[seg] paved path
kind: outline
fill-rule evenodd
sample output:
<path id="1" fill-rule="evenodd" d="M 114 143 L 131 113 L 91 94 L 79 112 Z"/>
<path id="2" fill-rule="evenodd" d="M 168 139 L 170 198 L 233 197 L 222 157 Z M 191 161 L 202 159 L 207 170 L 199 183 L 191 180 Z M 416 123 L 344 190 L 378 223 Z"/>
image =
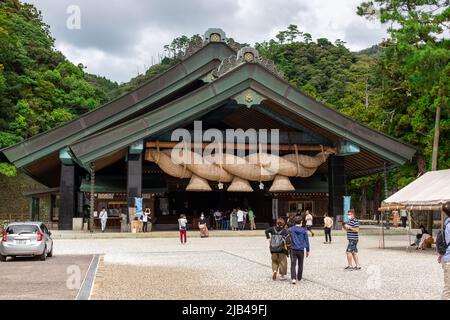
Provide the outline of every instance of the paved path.
<path id="1" fill-rule="evenodd" d="M 18 258 L 0 263 L 0 300 L 64 300 L 75 300 L 92 259 L 92 255 L 56 255 L 44 261 L 40 261 L 35 258 Z"/>
<path id="2" fill-rule="evenodd" d="M 312 253 L 305 263 L 304 281 L 294 286 L 287 282 L 271 281 L 270 258 L 267 239 L 261 237 L 232 237 L 188 238 L 188 245 L 181 245 L 175 238 L 55 240 L 55 255 L 76 254 L 102 254 L 91 299 L 440 299 L 443 277 L 441 267 L 437 263 L 435 254 L 432 250 L 405 252 L 407 239 L 403 236 L 387 236 L 386 245 L 390 249 L 378 250 L 379 236 L 363 236 L 360 242 L 360 254 L 363 271 L 344 272 L 346 237 L 335 237 L 332 245 L 322 244 L 322 237 L 311 238 Z"/>

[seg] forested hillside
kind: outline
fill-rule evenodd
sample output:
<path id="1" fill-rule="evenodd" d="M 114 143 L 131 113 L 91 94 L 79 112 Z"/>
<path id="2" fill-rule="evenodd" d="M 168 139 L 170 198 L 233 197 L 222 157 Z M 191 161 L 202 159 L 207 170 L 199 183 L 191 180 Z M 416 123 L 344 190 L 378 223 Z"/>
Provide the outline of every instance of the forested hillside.
<path id="1" fill-rule="evenodd" d="M 389 29 L 391 38 L 382 43 L 356 53 L 351 52 L 343 41 L 338 40 L 333 43 L 324 38 L 313 40 L 313 35 L 292 24 L 274 38 L 255 45 L 262 56 L 273 60 L 289 82 L 297 88 L 345 114 L 374 128 L 410 143 L 419 149 L 418 155 L 412 163 L 390 172 L 390 188 L 396 189 L 411 181 L 420 173 L 431 169 L 431 165 L 436 109 L 440 110 L 439 130 L 440 138 L 437 168 L 450 168 L 450 146 L 448 95 L 450 73 L 449 60 L 449 40 L 438 36 L 446 29 L 448 34 L 449 9 L 445 5 L 445 1 L 431 1 L 441 9 L 423 13 L 424 8 L 411 1 L 407 9 L 397 2 L 386 0 L 376 0 L 375 3 L 363 3 L 355 10 L 359 15 L 369 17 L 375 12 L 383 12 L 377 16 L 383 22 L 395 22 L 396 29 Z M 165 58 L 161 62 L 127 83 L 119 85 L 103 77 L 86 73 L 84 65 L 75 65 L 66 59 L 62 53 L 55 50 L 49 27 L 43 23 L 40 12 L 31 5 L 21 3 L 17 0 L 1 0 L 0 8 L 0 148 L 10 145 L 70 120 L 136 87 L 174 65 L 178 60 L 174 57 L 199 35 L 177 37 L 165 49 L 173 52 L 173 58 Z M 354 180 L 351 186 L 351 191 L 370 197 L 373 190 L 380 192 L 381 175 Z M 15 175 L 14 167 L 0 163 L 0 174 Z"/>
<path id="2" fill-rule="evenodd" d="M 119 85 L 104 78 L 86 74 L 82 65 L 75 65 L 66 59 L 62 53 L 54 49 L 54 40 L 51 36 L 49 26 L 42 22 L 42 15 L 33 5 L 21 3 L 17 0 L 1 0 L 0 6 L 0 149 L 66 122 L 88 111 L 109 100 L 113 95 L 109 94 Z M 16 174 L 14 168 L 3 163 L 0 167 L 0 173 L 11 175 Z"/>

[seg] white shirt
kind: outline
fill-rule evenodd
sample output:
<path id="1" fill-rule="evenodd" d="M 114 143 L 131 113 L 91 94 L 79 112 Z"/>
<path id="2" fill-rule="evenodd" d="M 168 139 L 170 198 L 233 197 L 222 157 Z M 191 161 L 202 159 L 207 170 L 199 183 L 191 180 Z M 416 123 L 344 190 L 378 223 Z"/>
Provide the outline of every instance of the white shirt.
<path id="1" fill-rule="evenodd" d="M 179 224 L 179 228 L 182 229 L 186 229 L 187 221 L 187 219 L 183 218 L 179 218 L 181 219 L 178 219 Z"/>
<path id="2" fill-rule="evenodd" d="M 313 224 L 313 218 L 311 214 L 308 214 L 306 217 L 306 225 L 308 226 L 312 226 Z"/>
<path id="3" fill-rule="evenodd" d="M 102 221 L 106 221 L 108 219 L 108 215 L 106 210 L 102 210 L 99 215 L 99 217 Z"/>
<path id="4" fill-rule="evenodd" d="M 142 221 L 144 222 L 148 222 L 148 213 L 144 212 L 143 214 L 143 218 Z"/>
<path id="5" fill-rule="evenodd" d="M 244 221 L 244 212 L 242 210 L 238 210 L 237 213 L 237 218 L 238 222 L 240 222 Z"/>
<path id="6" fill-rule="evenodd" d="M 332 218 L 330 217 L 325 217 L 324 220 L 324 225 L 326 228 L 330 228 L 332 227 L 334 222 Z"/>

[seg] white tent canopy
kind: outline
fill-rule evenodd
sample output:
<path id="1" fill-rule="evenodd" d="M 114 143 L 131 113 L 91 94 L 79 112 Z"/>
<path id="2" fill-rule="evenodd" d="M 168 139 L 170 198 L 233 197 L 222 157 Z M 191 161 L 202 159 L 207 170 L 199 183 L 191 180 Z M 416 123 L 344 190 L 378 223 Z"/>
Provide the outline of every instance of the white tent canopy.
<path id="1" fill-rule="evenodd" d="M 450 201 L 450 169 L 445 170 L 431 171 L 426 173 L 382 202 L 382 208 L 390 208 L 401 207 L 416 210 L 440 210 L 443 204 Z"/>

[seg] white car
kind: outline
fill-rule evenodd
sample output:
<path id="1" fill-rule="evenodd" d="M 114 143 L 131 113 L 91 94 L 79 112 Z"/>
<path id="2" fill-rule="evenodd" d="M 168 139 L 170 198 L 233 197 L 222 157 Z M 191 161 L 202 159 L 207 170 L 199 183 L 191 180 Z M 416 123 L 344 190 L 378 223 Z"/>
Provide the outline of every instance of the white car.
<path id="1" fill-rule="evenodd" d="M 8 257 L 25 256 L 39 256 L 40 260 L 45 260 L 53 255 L 53 241 L 51 238 L 51 233 L 43 222 L 24 222 L 22 223 L 11 223 L 4 230 L 0 244 L 0 261 L 6 261 Z"/>

